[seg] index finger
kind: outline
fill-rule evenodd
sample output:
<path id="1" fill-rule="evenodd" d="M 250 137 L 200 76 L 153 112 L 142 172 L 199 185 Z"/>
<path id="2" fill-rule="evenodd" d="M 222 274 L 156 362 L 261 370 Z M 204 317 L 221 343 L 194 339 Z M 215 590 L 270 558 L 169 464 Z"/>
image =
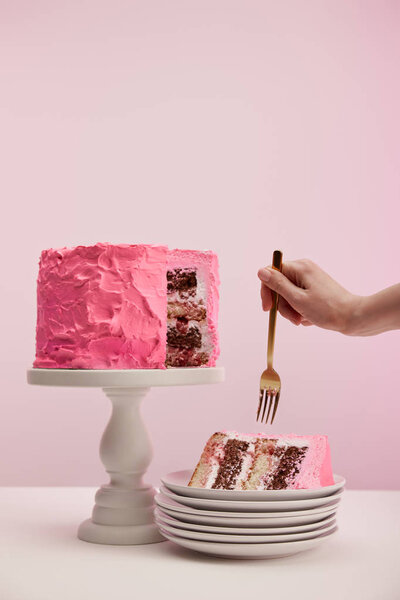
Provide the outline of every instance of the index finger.
<path id="1" fill-rule="evenodd" d="M 262 307 L 263 311 L 269 311 L 272 307 L 272 296 L 270 288 L 268 288 L 266 284 L 262 283 L 261 284 L 261 288 L 260 290 L 262 302 Z"/>

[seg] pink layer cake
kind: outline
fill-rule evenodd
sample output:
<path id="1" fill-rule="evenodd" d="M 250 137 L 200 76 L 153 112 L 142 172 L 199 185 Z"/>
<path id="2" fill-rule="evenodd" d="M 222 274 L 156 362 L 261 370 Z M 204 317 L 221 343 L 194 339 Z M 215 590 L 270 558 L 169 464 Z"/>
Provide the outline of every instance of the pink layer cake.
<path id="1" fill-rule="evenodd" d="M 284 435 L 244 434 L 233 431 L 222 431 L 214 434 L 209 439 L 188 485 L 194 487 L 201 488 L 235 490 L 269 490 L 292 489 L 311 489 L 334 484 L 331 464 L 329 443 L 325 435 L 311 435 L 301 436 L 292 434 Z"/>
<path id="2" fill-rule="evenodd" d="M 44 250 L 41 255 L 37 288 L 37 303 L 36 368 L 91 369 L 124 369 L 214 366 L 219 352 L 217 329 L 218 299 L 218 257 L 210 251 L 181 250 L 152 245 L 115 245 L 99 243 L 92 246 Z"/>

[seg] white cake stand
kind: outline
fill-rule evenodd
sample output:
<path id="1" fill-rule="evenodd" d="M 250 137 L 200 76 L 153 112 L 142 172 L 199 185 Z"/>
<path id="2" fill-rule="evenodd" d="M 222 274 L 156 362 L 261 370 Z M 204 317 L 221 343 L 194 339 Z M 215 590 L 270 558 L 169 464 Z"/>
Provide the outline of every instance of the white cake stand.
<path id="1" fill-rule="evenodd" d="M 100 457 L 110 477 L 110 482 L 102 486 L 95 495 L 95 504 L 91 519 L 85 520 L 78 529 L 78 537 L 82 540 L 95 543 L 120 545 L 153 543 L 164 540 L 153 520 L 153 499 L 155 492 L 153 487 L 143 483 L 143 477 L 152 459 L 152 445 L 140 413 L 140 403 L 152 386 L 171 386 L 196 385 L 218 383 L 224 381 L 224 369 L 219 367 L 211 368 L 177 368 L 162 370 L 96 370 L 30 369 L 27 374 L 28 383 L 34 385 L 80 387 L 101 387 L 112 403 L 112 415 L 100 441 Z"/>

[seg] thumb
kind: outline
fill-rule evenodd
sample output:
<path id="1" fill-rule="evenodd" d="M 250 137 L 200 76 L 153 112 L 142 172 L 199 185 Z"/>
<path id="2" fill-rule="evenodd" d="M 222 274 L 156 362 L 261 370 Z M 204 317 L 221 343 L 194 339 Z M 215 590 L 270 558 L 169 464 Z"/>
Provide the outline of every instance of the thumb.
<path id="1" fill-rule="evenodd" d="M 287 277 L 277 270 L 270 267 L 259 269 L 258 276 L 262 282 L 266 284 L 268 288 L 274 291 L 284 298 L 295 310 L 301 301 L 302 289 L 293 284 Z"/>

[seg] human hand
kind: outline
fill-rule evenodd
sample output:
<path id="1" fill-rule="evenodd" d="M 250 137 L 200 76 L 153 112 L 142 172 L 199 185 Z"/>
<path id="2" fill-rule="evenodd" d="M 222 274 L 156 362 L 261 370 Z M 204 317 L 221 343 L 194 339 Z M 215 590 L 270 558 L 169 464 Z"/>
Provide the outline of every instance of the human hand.
<path id="1" fill-rule="evenodd" d="M 313 325 L 351 335 L 354 318 L 361 298 L 347 291 L 317 265 L 308 259 L 283 262 L 282 273 L 270 267 L 263 268 L 258 271 L 258 276 L 261 281 L 261 290 L 262 306 L 264 311 L 270 310 L 272 305 L 271 289 L 280 295 L 278 309 L 282 315 L 296 325 L 308 326 Z"/>

